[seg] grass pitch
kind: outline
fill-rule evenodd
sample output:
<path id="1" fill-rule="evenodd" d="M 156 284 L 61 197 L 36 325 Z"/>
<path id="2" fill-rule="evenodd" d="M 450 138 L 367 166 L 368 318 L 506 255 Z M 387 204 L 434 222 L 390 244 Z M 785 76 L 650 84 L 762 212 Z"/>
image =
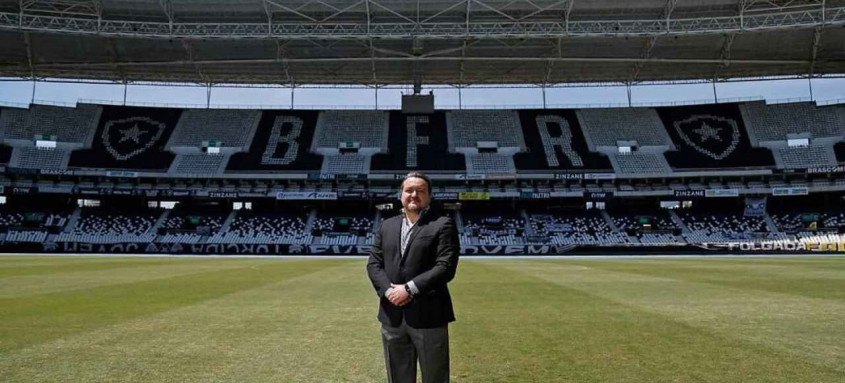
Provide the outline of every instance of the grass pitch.
<path id="1" fill-rule="evenodd" d="M 451 284 L 458 320 L 450 326 L 453 382 L 845 382 L 845 257 L 792 258 L 598 259 L 534 260 L 462 260 L 456 280 Z M 376 313 L 376 297 L 365 274 L 364 260 L 307 260 L 283 259 L 17 257 L 0 256 L 0 381 L 17 382 L 87 381 L 270 382 L 384 382 L 385 376 Z"/>

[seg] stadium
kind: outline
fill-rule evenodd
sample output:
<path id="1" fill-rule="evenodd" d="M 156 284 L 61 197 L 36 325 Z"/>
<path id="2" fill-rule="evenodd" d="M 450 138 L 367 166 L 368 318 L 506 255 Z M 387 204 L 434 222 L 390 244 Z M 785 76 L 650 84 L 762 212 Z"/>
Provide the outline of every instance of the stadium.
<path id="1" fill-rule="evenodd" d="M 408 172 L 424 171 L 434 183 L 433 202 L 458 225 L 462 263 L 454 285 L 458 320 L 453 326 L 454 382 L 585 381 L 845 381 L 845 304 L 845 140 L 845 90 L 823 100 L 813 98 L 813 84 L 845 75 L 845 0 L 433 0 L 213 0 L 29 0 L 0 3 L 0 81 L 32 85 L 29 102 L 0 102 L 0 308 L 0 376 L 9 381 L 384 381 L 374 299 L 361 259 L 369 253 L 381 222 L 399 213 L 398 185 Z M 811 98 L 778 100 L 718 96 L 719 83 L 806 80 Z M 298 107 L 295 98 L 309 89 L 371 89 L 373 107 Z M 212 105 L 212 92 L 218 87 L 285 89 L 288 105 Z M 461 92 L 488 89 L 535 89 L 541 102 L 523 107 L 465 106 Z M 52 84 L 107 84 L 122 90 L 122 96 L 63 102 L 36 99 L 37 87 Z M 641 84 L 704 84 L 697 102 L 637 103 L 631 91 Z M 566 105 L 555 91 L 617 85 L 627 89 L 627 104 Z M 136 86 L 203 88 L 204 102 L 131 102 L 126 95 Z M 457 94 L 457 106 L 437 101 L 446 90 Z"/>

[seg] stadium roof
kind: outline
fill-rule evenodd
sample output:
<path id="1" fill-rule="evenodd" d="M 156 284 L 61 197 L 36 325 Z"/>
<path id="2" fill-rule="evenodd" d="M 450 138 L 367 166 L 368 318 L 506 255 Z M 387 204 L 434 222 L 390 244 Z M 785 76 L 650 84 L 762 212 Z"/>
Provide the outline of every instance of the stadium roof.
<path id="1" fill-rule="evenodd" d="M 782 76 L 845 74 L 845 0 L 433 0 L 58 0 L 0 1 L 0 77 L 73 78 L 105 80 L 215 83 L 322 84 L 450 84 L 454 85 L 507 84 L 553 85 L 562 83 L 667 81 Z"/>

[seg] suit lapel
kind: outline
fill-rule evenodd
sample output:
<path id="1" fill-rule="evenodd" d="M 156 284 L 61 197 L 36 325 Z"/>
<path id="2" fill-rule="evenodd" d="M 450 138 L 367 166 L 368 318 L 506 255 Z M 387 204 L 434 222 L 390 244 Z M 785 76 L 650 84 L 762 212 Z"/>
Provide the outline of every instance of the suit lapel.
<path id="1" fill-rule="evenodd" d="M 391 232 L 392 241 L 395 241 L 397 251 L 391 254 L 392 261 L 397 267 L 401 265 L 401 259 L 403 258 L 401 252 L 401 233 L 402 221 L 404 218 L 400 217 L 400 219 L 396 220 L 396 223 L 391 225 Z"/>
<path id="2" fill-rule="evenodd" d="M 400 266 L 404 263 L 407 258 L 412 247 L 413 242 L 417 235 L 424 229 L 427 222 L 426 218 L 428 214 L 426 214 L 421 217 L 413 228 L 409 236 L 404 257 L 401 253 L 401 247 L 400 250 L 400 256 L 401 260 L 400 262 Z M 400 222 L 400 237 L 401 235 L 401 220 Z M 400 248 L 401 246 L 401 237 L 400 239 Z"/>

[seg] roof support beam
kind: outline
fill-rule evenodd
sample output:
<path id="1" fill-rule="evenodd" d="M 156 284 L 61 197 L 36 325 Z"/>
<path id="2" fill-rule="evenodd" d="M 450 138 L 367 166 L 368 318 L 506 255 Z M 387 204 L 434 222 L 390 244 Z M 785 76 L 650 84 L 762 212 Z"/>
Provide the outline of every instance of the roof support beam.
<path id="1" fill-rule="evenodd" d="M 531 4 L 538 8 L 538 9 L 526 15 L 519 18 L 518 20 L 522 21 L 541 13 L 547 11 L 560 5 L 565 4 L 572 1 L 568 0 L 561 0 L 541 8 L 536 5 L 532 3 Z"/>
<path id="2" fill-rule="evenodd" d="M 196 71 L 198 76 L 201 80 L 203 84 L 211 85 L 210 81 L 207 79 L 200 66 L 200 63 L 195 60 L 194 55 L 194 51 L 191 40 L 184 39 L 186 40 L 181 40 L 182 45 L 185 50 L 187 54 L 187 63 L 193 65 Z"/>
<path id="3" fill-rule="evenodd" d="M 722 68 L 727 68 L 731 63 L 731 56 L 732 46 L 735 39 L 738 33 L 731 33 L 726 35 L 725 34 L 720 52 L 720 63 L 716 67 L 713 78 L 715 82 L 719 77 L 719 73 Z"/>
<path id="4" fill-rule="evenodd" d="M 293 76 L 291 75 L 287 58 L 287 53 L 286 55 L 284 45 L 280 40 L 276 40 L 276 61 L 280 62 L 282 66 L 284 74 L 286 78 L 286 82 L 293 88 L 295 84 Z"/>
<path id="5" fill-rule="evenodd" d="M 565 24 L 558 20 L 503 20 L 495 22 L 477 19 L 478 11 L 472 14 L 474 8 L 479 8 L 479 0 L 464 0 L 459 3 L 469 10 L 462 20 L 457 20 L 459 11 L 452 12 L 448 20 L 415 23 L 405 20 L 371 21 L 368 34 L 364 18 L 356 19 L 363 15 L 365 4 L 363 0 L 332 14 L 329 18 L 335 18 L 342 13 L 350 13 L 355 8 L 353 21 L 344 19 L 342 23 L 327 22 L 325 18 L 321 21 L 294 9 L 269 0 L 265 0 L 271 10 L 281 9 L 301 15 L 305 20 L 279 22 L 279 11 L 274 14 L 271 36 L 286 39 L 359 40 L 364 41 L 370 38 L 402 40 L 416 35 L 440 39 L 460 39 L 467 35 L 481 39 L 492 38 L 515 39 L 538 38 L 555 38 L 559 36 L 600 37 L 635 37 L 661 35 L 687 36 L 693 34 L 718 34 L 738 30 L 768 31 L 834 25 L 845 25 L 845 6 L 831 9 L 812 8 L 786 12 L 772 11 L 745 13 L 746 0 L 741 0 L 740 15 L 675 19 L 669 17 L 667 32 L 667 18 L 643 19 L 619 19 L 571 20 L 566 14 L 571 13 L 572 1 L 564 16 Z M 93 34 L 139 38 L 195 38 L 264 39 L 268 37 L 268 26 L 266 21 L 251 23 L 187 23 L 149 21 L 81 18 L 42 14 L 25 10 L 22 14 L 0 12 L 0 30 L 26 30 L 47 33 L 62 33 L 70 35 L 88 35 Z"/>
<path id="6" fill-rule="evenodd" d="M 35 74 L 33 62 L 33 58 L 31 42 L 30 35 L 28 32 L 23 32 L 23 38 L 26 49 L 27 61 L 31 79 L 35 79 Z"/>
<path id="7" fill-rule="evenodd" d="M 300 12 L 297 10 L 286 6 L 276 1 L 264 0 L 265 3 L 283 10 L 289 12 L 306 19 L 313 22 L 318 22 L 318 20 L 312 17 Z"/>
<path id="8" fill-rule="evenodd" d="M 373 84 L 378 87 L 378 82 L 376 70 L 375 52 L 373 42 L 373 38 L 371 37 L 368 42 L 371 61 L 371 72 Z M 371 13 L 370 4 L 371 0 L 364 0 L 366 13 L 367 30 L 367 34 L 370 35 L 371 20 L 372 16 Z"/>
<path id="9" fill-rule="evenodd" d="M 633 83 L 637 81 L 640 73 L 645 64 L 651 59 L 652 52 L 657 42 L 658 38 L 657 36 L 649 36 L 644 43 L 642 52 L 641 53 L 641 59 L 635 64 L 630 77 L 629 83 Z"/>
<path id="10" fill-rule="evenodd" d="M 420 22 L 418 23 L 423 24 L 424 24 L 439 16 L 440 16 L 452 10 L 469 2 L 469 0 L 459 0 L 459 1 L 452 5 L 438 12 L 433 15 L 428 17 Z"/>
<path id="11" fill-rule="evenodd" d="M 392 9 L 373 0 L 368 0 L 368 3 L 373 5 L 386 11 L 391 14 L 400 18 L 410 23 L 416 24 L 418 23 L 414 20 Z M 368 6 L 368 15 L 369 13 L 369 4 Z"/>
<path id="12" fill-rule="evenodd" d="M 493 12 L 510 20 L 511 21 L 519 21 L 519 20 L 510 15 L 509 15 L 494 7 L 487 4 L 480 0 L 468 0 L 476 3 L 482 7 L 487 9 Z"/>
<path id="13" fill-rule="evenodd" d="M 674 10 L 678 0 L 667 0 L 663 11 L 663 15 L 665 19 L 666 23 L 666 28 L 667 32 L 669 31 L 670 27 L 670 21 L 672 13 Z"/>
<path id="14" fill-rule="evenodd" d="M 433 56 L 429 57 L 342 57 L 320 58 L 290 58 L 286 60 L 291 63 L 324 63 L 353 62 L 368 62 L 372 60 L 379 62 L 458 62 L 462 61 L 500 63 L 515 62 L 533 63 L 550 61 L 560 62 L 585 63 L 628 63 L 635 64 L 642 61 L 647 63 L 670 64 L 720 64 L 724 61 L 720 59 L 651 58 L 646 59 L 640 58 L 579 57 L 474 57 L 470 56 L 466 57 L 453 56 L 449 57 Z M 187 60 L 177 60 L 146 62 L 126 62 L 116 64 L 131 67 L 181 65 L 191 64 L 200 65 L 213 64 L 226 65 L 263 64 L 276 62 L 275 59 L 197 60 L 191 59 Z M 810 60 L 780 59 L 759 60 L 749 59 L 741 59 L 739 60 L 731 60 L 731 63 L 747 65 L 810 65 Z M 92 68 L 112 65 L 112 63 L 92 62 L 83 64 L 71 63 L 36 64 L 35 68 L 47 68 L 54 69 L 79 67 L 81 65 Z M 5 66 L 0 66 L 1 70 Z"/>
<path id="15" fill-rule="evenodd" d="M 168 20 L 170 34 L 172 35 L 173 31 L 174 19 L 174 15 L 173 8 L 171 0 L 160 0 L 159 3 L 162 9 Z"/>
<path id="16" fill-rule="evenodd" d="M 814 74 L 815 66 L 817 58 L 818 51 L 820 44 L 822 36 L 822 27 L 817 27 L 814 31 L 812 45 L 811 50 L 809 70 L 808 73 L 811 78 Z"/>

